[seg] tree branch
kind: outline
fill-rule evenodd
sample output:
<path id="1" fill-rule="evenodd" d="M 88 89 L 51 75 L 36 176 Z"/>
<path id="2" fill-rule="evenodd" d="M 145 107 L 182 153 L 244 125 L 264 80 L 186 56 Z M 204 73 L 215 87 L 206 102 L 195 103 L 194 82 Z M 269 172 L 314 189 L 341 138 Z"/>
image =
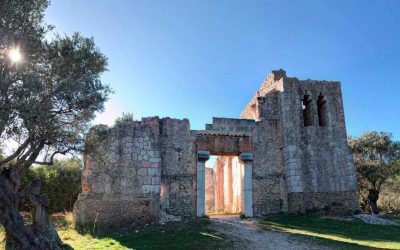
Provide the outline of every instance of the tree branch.
<path id="1" fill-rule="evenodd" d="M 20 145 L 16 151 L 11 155 L 4 159 L 5 160 L 0 161 L 0 166 L 14 159 L 19 156 L 22 152 L 24 150 L 25 150 L 28 145 L 32 140 L 29 136 L 28 138 L 24 143 Z"/>

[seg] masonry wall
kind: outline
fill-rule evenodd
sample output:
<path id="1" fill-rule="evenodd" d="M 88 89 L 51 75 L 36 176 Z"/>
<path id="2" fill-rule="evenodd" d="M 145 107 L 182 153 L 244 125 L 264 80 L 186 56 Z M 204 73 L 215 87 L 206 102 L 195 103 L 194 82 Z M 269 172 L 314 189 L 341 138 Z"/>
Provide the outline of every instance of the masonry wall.
<path id="1" fill-rule="evenodd" d="M 352 156 L 347 144 L 342 98 L 339 82 L 316 81 L 310 80 L 301 81 L 296 78 L 288 78 L 283 70 L 270 72 L 271 73 L 241 114 L 241 118 L 251 118 L 257 121 L 257 129 L 252 136 L 254 143 L 254 163 L 253 178 L 254 208 L 256 214 L 261 214 L 279 211 L 278 207 L 273 205 L 272 198 L 280 196 L 280 210 L 299 211 L 316 208 L 326 208 L 338 202 L 343 204 L 342 210 L 350 210 L 359 208 L 355 192 L 356 186 L 355 173 Z M 305 126 L 302 104 L 302 100 L 306 94 L 311 98 L 310 114 L 311 126 Z M 317 100 L 319 96 L 323 96 L 326 103 L 324 107 L 325 122 L 324 126 L 319 126 Z M 276 174 L 277 178 L 260 178 L 263 183 L 258 185 L 257 175 L 271 176 L 272 172 Z M 272 185 L 272 194 L 265 191 L 262 187 Z M 279 191 L 275 189 L 279 186 Z M 261 207 L 262 211 L 258 211 Z"/>
<path id="2" fill-rule="evenodd" d="M 253 177 L 253 187 L 254 215 L 261 216 L 268 214 L 287 210 L 287 202 L 285 185 L 281 185 L 281 182 L 284 181 L 284 171 L 282 165 L 281 149 L 280 148 L 281 142 L 280 123 L 272 120 L 265 120 L 258 123 L 257 129 L 253 137 L 254 143 Z"/>
<path id="3" fill-rule="evenodd" d="M 79 196 L 74 208 L 74 212 L 77 225 L 87 226 L 96 223 L 98 229 L 116 226 L 132 227 L 143 224 L 158 221 L 160 209 L 171 214 L 186 215 L 195 215 L 195 180 L 193 142 L 190 132 L 190 121 L 166 118 L 151 117 L 142 119 L 142 121 L 126 122 L 111 128 L 104 126 L 99 126 L 92 128 L 87 139 L 86 148 L 88 152 L 84 157 L 84 167 L 82 179 L 83 192 Z"/>
<path id="4" fill-rule="evenodd" d="M 84 167 L 82 179 L 83 193 L 79 197 L 74 208 L 75 219 L 78 226 L 94 226 L 100 229 L 124 224 L 128 227 L 150 222 L 157 219 L 159 212 L 159 200 L 161 172 L 161 158 L 159 148 L 159 125 L 157 120 L 150 119 L 142 122 L 126 123 L 109 129 L 103 125 L 92 128 L 87 139 L 86 149 L 90 152 L 84 156 Z"/>
<path id="5" fill-rule="evenodd" d="M 283 70 L 272 71 L 241 114 L 240 119 L 222 118 L 213 118 L 212 124 L 206 124 L 206 130 L 190 130 L 189 120 L 152 117 L 136 121 L 122 123 L 113 127 L 99 126 L 93 127 L 88 135 L 82 180 L 82 191 L 74 207 L 74 212 L 77 225 L 94 227 L 98 228 L 129 227 L 157 221 L 161 211 L 174 215 L 185 216 L 196 216 L 197 203 L 197 151 L 207 151 L 214 155 L 219 155 L 221 159 L 229 159 L 242 153 L 253 153 L 252 170 L 253 212 L 256 217 L 281 211 L 304 211 L 308 209 L 337 209 L 341 211 L 353 210 L 358 208 L 356 193 L 356 178 L 352 155 L 347 145 L 347 141 L 340 82 L 305 80 L 287 77 Z M 214 199 L 214 204 L 208 203 L 208 210 L 224 208 L 226 204 L 219 204 L 218 199 Z M 319 110 L 317 101 L 322 96 L 325 103 Z M 214 182 L 214 195 L 222 187 Z M 208 183 L 207 192 L 212 192 L 212 184 Z M 214 171 L 214 179 L 222 173 Z M 304 110 L 302 100 L 309 104 Z"/>
<path id="6" fill-rule="evenodd" d="M 282 95 L 281 112 L 283 132 L 283 154 L 288 186 L 290 210 L 301 210 L 315 208 L 327 208 L 340 201 L 343 205 L 341 210 L 353 210 L 358 208 L 356 193 L 356 177 L 352 154 L 348 148 L 340 83 L 336 82 L 307 80 L 301 81 L 296 78 L 284 78 L 284 91 Z M 301 102 L 305 95 L 309 95 L 310 103 L 310 124 L 305 126 Z M 319 124 L 317 100 L 319 96 L 323 96 L 325 101 L 324 110 L 325 124 Z M 299 204 L 300 199 L 304 201 L 305 206 L 292 205 Z"/>
<path id="7" fill-rule="evenodd" d="M 271 73 L 263 83 L 252 99 L 242 112 L 240 118 L 245 119 L 251 118 L 258 121 L 255 129 L 252 134 L 252 139 L 254 143 L 253 178 L 253 189 L 254 215 L 261 216 L 268 214 L 287 210 L 287 195 L 281 147 L 282 147 L 282 132 L 279 108 L 279 94 L 283 87 L 282 77 L 283 72 L 277 71 Z"/>
<path id="8" fill-rule="evenodd" d="M 160 145 L 161 149 L 162 166 L 161 189 L 161 209 L 167 213 L 174 215 L 185 216 L 196 216 L 196 210 L 196 156 L 195 137 L 191 136 L 190 127 L 190 122 L 186 119 L 181 120 L 177 119 L 165 118 L 160 121 L 161 131 L 161 141 Z"/>

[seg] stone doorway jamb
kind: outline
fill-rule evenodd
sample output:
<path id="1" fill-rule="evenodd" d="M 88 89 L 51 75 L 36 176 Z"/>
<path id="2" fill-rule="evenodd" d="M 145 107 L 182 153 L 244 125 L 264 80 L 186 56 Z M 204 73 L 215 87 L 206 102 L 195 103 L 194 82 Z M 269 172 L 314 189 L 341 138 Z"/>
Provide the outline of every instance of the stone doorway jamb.
<path id="1" fill-rule="evenodd" d="M 253 217 L 253 201 L 252 180 L 252 171 L 253 153 L 241 153 L 239 157 L 244 166 L 242 188 L 242 207 L 243 211 L 242 212 L 248 217 Z"/>
<path id="2" fill-rule="evenodd" d="M 197 217 L 201 217 L 205 215 L 205 163 L 210 157 L 210 152 L 208 151 L 198 151 L 197 154 Z"/>

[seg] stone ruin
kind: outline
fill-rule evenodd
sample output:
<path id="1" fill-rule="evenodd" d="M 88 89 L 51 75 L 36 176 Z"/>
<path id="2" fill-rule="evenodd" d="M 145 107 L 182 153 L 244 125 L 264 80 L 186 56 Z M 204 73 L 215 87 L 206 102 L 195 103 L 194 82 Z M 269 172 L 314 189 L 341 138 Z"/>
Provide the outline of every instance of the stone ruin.
<path id="1" fill-rule="evenodd" d="M 244 214 L 248 216 L 260 216 L 284 211 L 295 212 L 320 209 L 329 210 L 337 206 L 340 211 L 353 211 L 359 208 L 356 193 L 356 177 L 352 155 L 348 146 L 340 82 L 332 81 L 301 80 L 286 76 L 285 70 L 272 71 L 240 115 L 240 119 L 224 118 L 213 118 L 212 124 L 207 124 L 205 130 L 191 130 L 189 120 L 153 117 L 144 118 L 140 121 L 125 122 L 109 128 L 102 125 L 93 127 L 88 134 L 82 179 L 82 191 L 74 207 L 75 220 L 78 226 L 94 226 L 98 228 L 131 227 L 158 221 L 161 214 L 180 216 L 202 216 L 207 213 L 221 211 Z M 212 155 L 218 156 L 214 168 L 206 168 L 205 163 Z"/>

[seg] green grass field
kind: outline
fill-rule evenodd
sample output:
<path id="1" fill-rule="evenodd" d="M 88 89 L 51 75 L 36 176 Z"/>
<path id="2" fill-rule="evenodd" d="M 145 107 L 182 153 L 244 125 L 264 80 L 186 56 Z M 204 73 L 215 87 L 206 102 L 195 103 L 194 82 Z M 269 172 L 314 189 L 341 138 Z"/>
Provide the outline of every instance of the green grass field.
<path id="1" fill-rule="evenodd" d="M 360 221 L 341 221 L 333 219 L 328 219 L 308 216 L 304 216 L 288 214 L 280 215 L 268 216 L 260 223 L 264 229 L 278 231 L 287 233 L 301 239 L 314 242 L 318 244 L 345 249 L 400 249 L 400 226 L 386 226 L 366 224 Z"/>
<path id="2" fill-rule="evenodd" d="M 151 226 L 140 228 L 139 230 L 124 234 L 98 238 L 88 234 L 81 234 L 73 229 L 72 215 L 69 215 L 64 218 L 53 220 L 56 225 L 61 239 L 75 249 L 89 250 L 94 249 L 112 249 L 116 250 L 129 249 L 207 249 L 213 249 L 230 248 L 233 243 L 231 240 L 209 229 L 208 226 L 210 222 L 206 219 L 194 219 L 179 223 L 169 223 L 165 225 Z M 4 228 L 0 227 L 0 249 L 4 249 Z"/>

